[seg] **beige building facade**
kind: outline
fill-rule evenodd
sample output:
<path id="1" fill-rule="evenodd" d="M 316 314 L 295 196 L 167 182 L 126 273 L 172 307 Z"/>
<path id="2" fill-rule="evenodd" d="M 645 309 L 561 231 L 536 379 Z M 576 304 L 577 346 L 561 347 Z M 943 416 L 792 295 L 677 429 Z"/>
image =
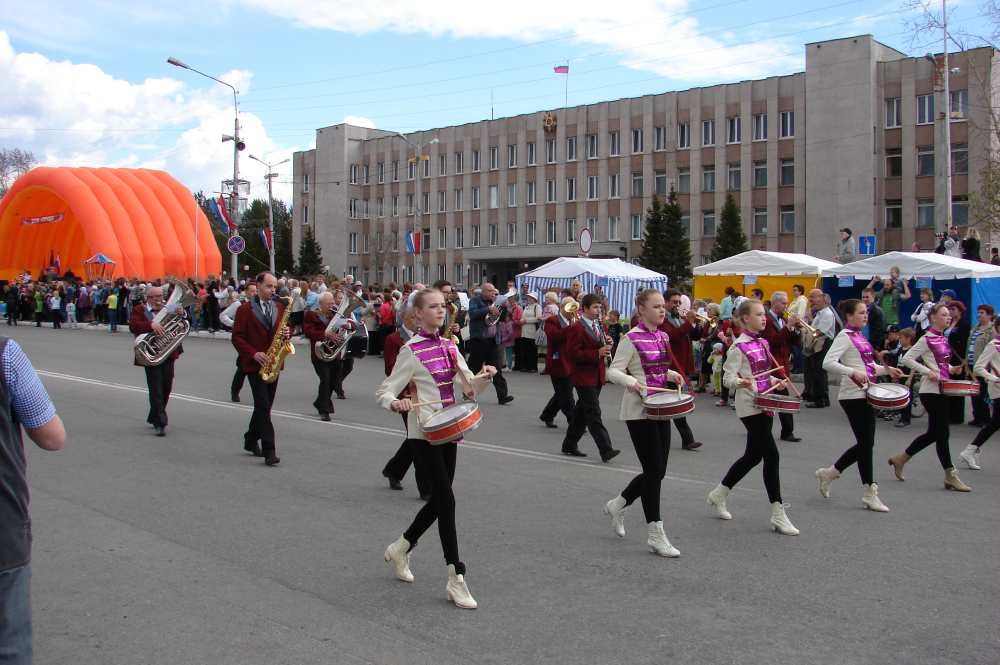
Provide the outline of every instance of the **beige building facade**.
<path id="1" fill-rule="evenodd" d="M 317 129 L 315 149 L 293 155 L 293 237 L 296 248 L 305 225 L 313 230 L 331 272 L 381 284 L 446 279 L 468 286 L 484 279 L 500 281 L 559 256 L 577 255 L 581 230 L 588 227 L 594 240 L 590 256 L 634 258 L 640 255 L 645 213 L 654 198 L 675 189 L 688 228 L 694 266 L 707 261 L 727 193 L 737 200 L 751 248 L 832 256 L 841 227 L 877 236 L 878 250 L 934 247 L 935 159 L 953 160 L 953 221 L 963 227 L 968 219 L 968 195 L 995 141 L 990 126 L 996 54 L 989 48 L 951 55 L 951 150 L 934 145 L 935 64 L 926 59 L 908 57 L 864 35 L 806 45 L 806 71 L 785 76 L 630 98 L 427 130 L 407 135 L 343 124 Z M 420 235 L 421 253 L 408 252 L 407 233 Z"/>

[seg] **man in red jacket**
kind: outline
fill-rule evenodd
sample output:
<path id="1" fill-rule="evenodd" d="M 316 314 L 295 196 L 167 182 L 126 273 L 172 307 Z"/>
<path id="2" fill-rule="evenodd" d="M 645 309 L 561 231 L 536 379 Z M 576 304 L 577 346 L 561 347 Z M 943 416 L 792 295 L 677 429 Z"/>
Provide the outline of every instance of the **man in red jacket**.
<path id="1" fill-rule="evenodd" d="M 332 330 L 328 330 L 330 321 L 337 315 L 334 309 L 334 294 L 327 290 L 318 297 L 319 309 L 306 311 L 303 320 L 303 333 L 309 339 L 311 360 L 319 381 L 318 394 L 313 404 L 319 413 L 321 421 L 329 421 L 334 409 L 331 397 L 336 381 L 339 367 L 334 360 L 324 361 L 316 355 L 315 345 L 327 340 L 333 345 L 339 344 L 343 338 L 340 329 L 335 326 Z"/>
<path id="2" fill-rule="evenodd" d="M 677 366 L 676 370 L 686 377 L 690 377 L 694 370 L 692 341 L 700 338 L 700 329 L 692 322 L 695 318 L 693 310 L 688 310 L 687 315 L 682 317 L 679 309 L 683 301 L 681 292 L 675 289 L 669 289 L 664 296 L 667 302 L 667 314 L 659 329 L 669 334 L 670 347 Z M 673 422 L 681 436 L 682 448 L 686 450 L 694 450 L 704 445 L 696 440 L 686 418 L 674 418 Z"/>
<path id="3" fill-rule="evenodd" d="M 547 342 L 546 351 L 546 371 L 550 378 L 554 393 L 540 415 L 540 419 L 550 428 L 557 428 L 554 419 L 561 410 L 568 422 L 572 421 L 575 404 L 572 384 L 570 380 L 570 367 L 562 350 L 564 346 L 568 329 L 576 320 L 576 312 L 566 312 L 565 305 L 570 302 L 575 302 L 572 297 L 568 296 L 563 299 L 558 315 L 548 317 L 543 324 Z"/>
<path id="4" fill-rule="evenodd" d="M 606 363 L 611 347 L 599 323 L 602 307 L 600 299 L 595 294 L 587 294 L 582 300 L 580 307 L 580 320 L 568 327 L 561 354 L 570 365 L 570 381 L 576 389 L 578 398 L 562 447 L 563 454 L 580 457 L 586 456 L 577 446 L 585 430 L 589 430 L 597 445 L 603 462 L 608 462 L 621 452 L 612 447 L 610 437 L 601 419 L 600 393 L 605 381 Z"/>
<path id="5" fill-rule="evenodd" d="M 771 307 L 768 311 L 765 321 L 765 327 L 761 335 L 768 343 L 772 355 L 776 361 L 784 370 L 782 377 L 791 377 L 791 357 L 793 345 L 797 343 L 799 338 L 794 328 L 787 325 L 784 319 L 784 313 L 788 305 L 788 297 L 786 292 L 778 291 L 771 295 Z M 794 433 L 794 422 L 792 413 L 779 412 L 779 418 L 781 429 L 780 437 L 782 441 L 796 442 L 802 441 Z M 772 391 L 778 394 L 789 395 L 786 389 Z"/>
<path id="6" fill-rule="evenodd" d="M 153 426 L 156 436 L 164 437 L 168 419 L 165 409 L 171 392 L 174 375 L 174 363 L 183 351 L 183 347 L 179 346 L 170 356 L 160 364 L 155 366 L 144 366 L 149 396 L 150 409 L 146 421 Z M 138 302 L 134 305 L 129 324 L 130 332 L 137 336 L 143 334 L 160 335 L 164 334 L 164 328 L 154 319 L 164 307 L 163 291 L 161 287 L 151 286 L 145 291 L 145 303 Z M 171 306 L 176 313 L 184 317 L 184 310 L 175 304 Z M 141 365 L 136 360 L 135 365 Z"/>
<path id="7" fill-rule="evenodd" d="M 244 449 L 255 456 L 263 456 L 266 466 L 276 466 L 281 460 L 276 456 L 275 432 L 271 419 L 271 409 L 275 398 L 277 382 L 267 383 L 259 376 L 259 370 L 268 360 L 267 354 L 282 318 L 285 305 L 273 298 L 277 283 L 275 276 L 269 272 L 261 272 L 256 278 L 258 296 L 241 305 L 235 316 L 231 340 L 239 355 L 239 363 L 249 382 L 253 396 L 254 406 L 248 429 L 244 436 Z M 282 331 L 287 340 L 290 331 L 286 328 Z"/>

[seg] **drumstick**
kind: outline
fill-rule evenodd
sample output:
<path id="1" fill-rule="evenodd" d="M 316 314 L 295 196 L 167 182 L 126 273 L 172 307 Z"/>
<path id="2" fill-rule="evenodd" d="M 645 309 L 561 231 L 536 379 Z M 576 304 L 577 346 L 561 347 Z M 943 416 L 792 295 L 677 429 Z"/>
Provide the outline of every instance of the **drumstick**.
<path id="1" fill-rule="evenodd" d="M 637 384 L 640 388 L 647 391 L 662 392 L 674 392 L 675 390 L 679 393 L 681 388 L 666 388 L 649 386 L 641 384 Z"/>
<path id="2" fill-rule="evenodd" d="M 440 399 L 438 400 L 431 400 L 419 402 L 411 402 L 411 408 L 413 408 L 438 404 L 450 404 L 455 400 L 445 399 Z"/>
<path id="3" fill-rule="evenodd" d="M 750 378 L 755 379 L 775 372 L 780 370 L 783 371 L 783 368 L 779 366 L 767 370 L 751 376 Z"/>
<path id="4" fill-rule="evenodd" d="M 780 368 L 785 376 L 785 380 L 788 381 L 786 385 L 790 387 L 797 397 L 801 398 L 802 394 L 797 388 L 791 380 L 789 373 L 785 370 L 783 366 L 779 364 L 771 353 L 768 348 L 768 354 L 771 361 L 775 364 L 776 368 Z"/>
<path id="5" fill-rule="evenodd" d="M 762 392 L 758 393 L 758 394 L 762 396 L 767 394 L 779 387 L 782 384 L 778 383 L 775 383 L 777 384 L 774 384 L 766 390 Z"/>

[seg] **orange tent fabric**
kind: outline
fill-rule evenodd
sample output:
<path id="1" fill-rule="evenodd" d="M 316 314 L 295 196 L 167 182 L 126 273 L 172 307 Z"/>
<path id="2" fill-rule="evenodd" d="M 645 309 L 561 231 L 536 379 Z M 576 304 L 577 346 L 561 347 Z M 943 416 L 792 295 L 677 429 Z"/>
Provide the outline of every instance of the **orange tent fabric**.
<path id="1" fill-rule="evenodd" d="M 12 279 L 29 269 L 36 276 L 58 256 L 62 271 L 72 270 L 77 275 L 84 276 L 84 260 L 97 253 L 104 253 L 116 263 L 116 276 L 150 279 L 167 276 L 205 278 L 208 274 L 221 274 L 221 257 L 208 220 L 189 191 L 166 172 L 146 169 L 38 167 L 18 179 L 0 202 L 0 279 Z"/>

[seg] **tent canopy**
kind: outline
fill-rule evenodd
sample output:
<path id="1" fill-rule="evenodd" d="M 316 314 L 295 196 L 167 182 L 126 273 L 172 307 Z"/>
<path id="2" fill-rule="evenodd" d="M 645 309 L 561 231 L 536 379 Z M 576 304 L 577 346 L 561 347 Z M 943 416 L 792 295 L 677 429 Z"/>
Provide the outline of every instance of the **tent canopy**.
<path id="1" fill-rule="evenodd" d="M 842 265 L 836 265 L 823 271 L 823 276 L 836 277 L 852 276 L 856 278 L 869 279 L 876 276 L 889 275 L 891 268 L 898 267 L 902 276 L 909 277 L 917 276 L 933 278 L 937 280 L 994 277 L 1000 277 L 1000 266 L 958 258 L 937 253 L 905 252 L 896 251 Z"/>
<path id="2" fill-rule="evenodd" d="M 654 288 L 663 292 L 667 287 L 667 279 L 664 275 L 620 259 L 599 259 L 579 257 L 560 257 L 537 268 L 517 275 L 516 284 L 519 291 L 523 283 L 527 283 L 531 291 L 539 292 L 539 298 L 543 297 L 542 292 L 552 287 L 569 288 L 574 280 L 579 280 L 585 292 L 603 291 L 611 309 L 617 310 L 623 318 L 628 318 L 633 310 L 636 293 L 643 288 Z"/>
<path id="3" fill-rule="evenodd" d="M 576 257 L 559 257 L 535 269 L 518 275 L 519 278 L 539 277 L 561 279 L 567 278 L 572 279 L 587 273 L 600 277 L 627 279 L 666 280 L 664 275 L 634 264 L 623 261 L 617 258 L 603 259 Z"/>
<path id="4" fill-rule="evenodd" d="M 764 276 L 787 276 L 818 275 L 841 264 L 804 254 L 776 252 L 757 250 L 751 250 L 734 256 L 694 268 L 692 273 L 697 276 L 755 275 Z"/>

